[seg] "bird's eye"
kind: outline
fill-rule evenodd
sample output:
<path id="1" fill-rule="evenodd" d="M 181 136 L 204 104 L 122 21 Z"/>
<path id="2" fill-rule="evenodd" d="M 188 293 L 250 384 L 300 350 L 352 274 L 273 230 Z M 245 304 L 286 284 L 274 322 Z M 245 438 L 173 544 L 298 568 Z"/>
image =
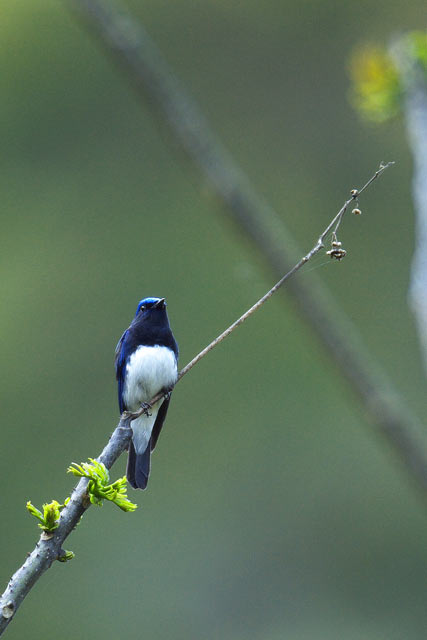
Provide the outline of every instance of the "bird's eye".
<path id="1" fill-rule="evenodd" d="M 140 308 L 140 311 L 142 311 L 146 308 L 145 307 L 143 304 Z"/>

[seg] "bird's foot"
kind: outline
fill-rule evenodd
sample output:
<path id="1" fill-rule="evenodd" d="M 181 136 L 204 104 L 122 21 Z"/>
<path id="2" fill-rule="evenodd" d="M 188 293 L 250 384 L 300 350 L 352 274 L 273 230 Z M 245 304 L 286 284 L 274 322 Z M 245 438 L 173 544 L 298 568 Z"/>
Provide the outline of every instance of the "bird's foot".
<path id="1" fill-rule="evenodd" d="M 153 414 L 150 413 L 151 405 L 150 403 L 146 402 L 141 402 L 140 405 L 142 412 L 141 410 L 141 415 L 144 414 L 148 417 L 149 417 Z"/>

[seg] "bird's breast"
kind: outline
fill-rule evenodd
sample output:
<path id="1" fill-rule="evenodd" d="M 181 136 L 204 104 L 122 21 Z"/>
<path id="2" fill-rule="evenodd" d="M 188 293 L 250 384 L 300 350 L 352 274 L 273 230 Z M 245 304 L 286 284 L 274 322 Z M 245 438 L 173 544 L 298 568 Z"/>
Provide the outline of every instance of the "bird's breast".
<path id="1" fill-rule="evenodd" d="M 177 378 L 177 362 L 174 353 L 167 347 L 157 345 L 155 346 L 139 346 L 129 359 L 126 368 L 125 385 L 123 397 L 125 405 L 128 410 L 134 411 L 138 409 L 141 402 L 147 402 L 161 390 L 173 386 Z"/>

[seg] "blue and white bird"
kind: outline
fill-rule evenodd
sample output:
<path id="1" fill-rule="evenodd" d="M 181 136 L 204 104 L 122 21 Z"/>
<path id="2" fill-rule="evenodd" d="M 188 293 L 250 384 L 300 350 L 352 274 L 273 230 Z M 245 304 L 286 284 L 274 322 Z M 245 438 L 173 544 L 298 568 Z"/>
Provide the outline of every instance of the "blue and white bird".
<path id="1" fill-rule="evenodd" d="M 115 357 L 116 377 L 118 381 L 118 397 L 120 412 L 127 410 L 133 412 L 137 411 L 161 391 L 167 392 L 171 390 L 177 379 L 178 346 L 171 331 L 166 310 L 165 298 L 145 298 L 139 302 L 134 319 L 127 330 L 122 335 L 116 348 Z M 127 478 L 132 487 L 146 489 L 150 470 L 150 457 L 158 439 L 169 406 L 170 396 L 159 401 L 145 413 L 131 422 L 132 438 L 129 447 L 127 469 Z"/>

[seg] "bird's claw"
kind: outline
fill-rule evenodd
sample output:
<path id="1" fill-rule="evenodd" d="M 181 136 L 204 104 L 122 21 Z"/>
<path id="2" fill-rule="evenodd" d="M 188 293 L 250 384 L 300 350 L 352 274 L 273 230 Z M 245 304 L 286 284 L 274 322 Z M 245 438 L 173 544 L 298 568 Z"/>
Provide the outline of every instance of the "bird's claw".
<path id="1" fill-rule="evenodd" d="M 142 414 L 147 415 L 145 416 L 150 417 L 152 414 L 148 411 L 152 408 L 151 407 L 150 403 L 145 402 L 141 402 L 140 406 L 142 411 Z"/>

